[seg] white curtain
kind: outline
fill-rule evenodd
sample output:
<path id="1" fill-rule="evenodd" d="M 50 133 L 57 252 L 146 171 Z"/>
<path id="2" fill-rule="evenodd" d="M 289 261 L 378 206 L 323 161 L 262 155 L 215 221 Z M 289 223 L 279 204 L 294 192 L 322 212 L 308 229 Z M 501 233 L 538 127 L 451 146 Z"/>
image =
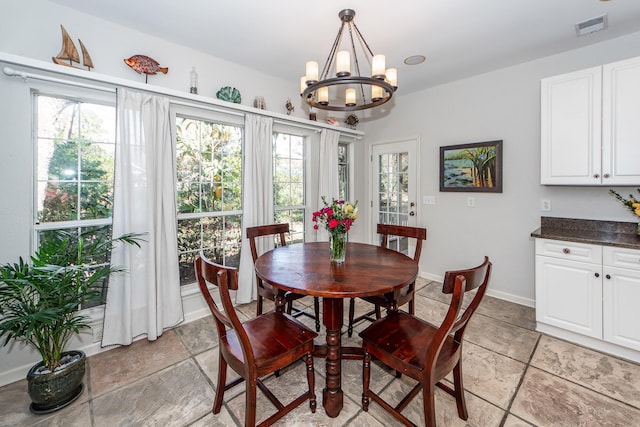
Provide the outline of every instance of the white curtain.
<path id="1" fill-rule="evenodd" d="M 338 163 L 338 145 L 340 134 L 338 131 L 323 129 L 320 136 L 319 149 L 318 200 L 316 210 L 324 206 L 322 200 L 322 196 L 325 196 L 326 202 L 331 203 L 332 199 L 337 199 L 339 195 L 339 181 L 338 176 L 339 172 Z M 319 228 L 316 237 L 316 241 L 329 241 L 328 232 L 322 228 Z"/>
<path id="2" fill-rule="evenodd" d="M 129 245 L 118 245 L 111 254 L 111 265 L 125 266 L 127 273 L 111 276 L 106 303 L 102 345 L 130 344 L 134 337 L 144 334 L 152 341 L 158 338 L 165 328 L 174 326 L 183 320 L 183 314 L 178 267 L 176 206 L 175 197 L 175 149 L 171 132 L 171 121 L 168 98 L 122 89 L 118 91 L 118 139 L 116 146 L 113 212 L 113 235 L 118 236 L 127 233 L 146 233 L 140 248 Z"/>
<path id="3" fill-rule="evenodd" d="M 253 262 L 246 233 L 246 227 L 270 224 L 274 222 L 273 195 L 273 168 L 272 164 L 273 138 L 272 134 L 273 122 L 272 118 L 258 115 L 246 114 L 245 121 L 243 203 L 242 238 L 242 247 L 238 278 L 239 284 L 236 299 L 237 304 L 249 303 L 257 296 L 255 275 L 253 266 Z M 256 244 L 259 255 L 266 251 L 268 244 L 267 239 L 257 239 Z"/>

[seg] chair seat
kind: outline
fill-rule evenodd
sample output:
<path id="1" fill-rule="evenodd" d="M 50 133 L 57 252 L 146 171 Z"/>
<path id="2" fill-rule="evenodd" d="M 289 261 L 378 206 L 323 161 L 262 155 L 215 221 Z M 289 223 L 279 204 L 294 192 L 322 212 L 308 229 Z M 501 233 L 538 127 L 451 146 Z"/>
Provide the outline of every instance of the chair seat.
<path id="1" fill-rule="evenodd" d="M 425 365 L 426 347 L 431 342 L 438 331 L 438 327 L 409 314 L 400 311 L 391 313 L 387 316 L 373 323 L 359 334 L 363 341 L 363 348 L 367 349 L 371 355 L 383 361 L 397 370 L 415 379 L 422 374 Z M 451 369 L 449 360 L 457 360 L 455 356 L 460 346 L 455 344 L 452 336 L 448 336 L 443 344 L 436 366 L 435 381 L 445 377 Z"/>
<path id="2" fill-rule="evenodd" d="M 272 369 L 280 369 L 290 364 L 292 360 L 298 359 L 308 352 L 313 350 L 313 340 L 319 335 L 295 319 L 285 314 L 276 312 L 268 312 L 244 322 L 243 326 L 251 344 L 255 359 L 255 364 L 259 368 L 268 366 Z M 243 354 L 235 330 L 230 330 L 224 338 L 232 355 L 239 361 L 243 361 Z M 267 336 L 271 337 L 270 341 L 263 339 Z"/>

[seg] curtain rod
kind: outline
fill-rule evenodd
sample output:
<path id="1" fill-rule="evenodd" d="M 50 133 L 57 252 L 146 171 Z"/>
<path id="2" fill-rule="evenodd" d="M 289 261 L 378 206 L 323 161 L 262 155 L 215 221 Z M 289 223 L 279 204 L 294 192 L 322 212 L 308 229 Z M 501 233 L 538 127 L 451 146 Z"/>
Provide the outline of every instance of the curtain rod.
<path id="1" fill-rule="evenodd" d="M 2 70 L 4 74 L 8 76 L 21 78 L 25 82 L 29 79 L 39 80 L 67 85 L 112 93 L 116 93 L 116 88 L 89 84 L 75 81 L 62 79 L 45 75 L 35 74 L 23 71 L 19 71 L 5 65 Z M 223 108 L 210 107 L 201 103 L 180 101 L 176 100 L 171 95 L 167 95 L 170 99 L 170 103 L 177 105 L 203 109 L 216 112 L 243 117 L 248 113 L 234 111 Z M 317 133 L 321 132 L 320 128 L 291 121 L 287 121 L 274 118 L 274 123 L 311 130 Z M 358 140 L 362 139 L 360 135 L 355 135 L 343 132 L 341 129 L 334 129 L 340 133 L 342 137 L 349 137 Z M 269 114 L 256 112 L 252 114 Z"/>
<path id="2" fill-rule="evenodd" d="M 32 79 L 68 85 L 107 92 L 113 93 L 117 92 L 115 88 L 93 85 L 85 83 L 77 82 L 70 80 L 66 80 L 48 76 L 35 74 L 22 71 L 18 71 L 5 65 L 2 70 L 5 75 L 12 77 L 18 77 L 26 82 L 28 79 Z"/>
<path id="3" fill-rule="evenodd" d="M 301 128 L 315 131 L 317 133 L 321 133 L 322 129 L 313 126 L 292 122 L 285 121 L 276 119 L 273 120 L 274 124 L 280 124 L 288 126 Z M 339 133 L 343 137 L 353 138 L 355 140 L 359 140 L 363 138 L 358 135 L 354 135 L 342 132 L 341 129 L 333 129 Z"/>
<path id="4" fill-rule="evenodd" d="M 210 111 L 217 112 L 229 115 L 244 117 L 246 113 L 237 112 L 222 108 L 218 108 L 209 106 L 194 102 L 189 102 L 181 101 L 170 99 L 170 103 L 174 105 L 182 106 L 200 109 Z"/>

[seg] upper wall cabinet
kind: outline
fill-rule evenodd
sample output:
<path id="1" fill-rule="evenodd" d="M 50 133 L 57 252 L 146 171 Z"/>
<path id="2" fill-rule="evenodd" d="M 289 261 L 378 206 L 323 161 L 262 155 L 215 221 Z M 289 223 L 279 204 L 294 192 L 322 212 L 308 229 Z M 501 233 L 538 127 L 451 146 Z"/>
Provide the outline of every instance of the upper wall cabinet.
<path id="1" fill-rule="evenodd" d="M 556 185 L 640 185 L 640 108 L 640 57 L 599 66 L 541 80 L 541 184 Z"/>

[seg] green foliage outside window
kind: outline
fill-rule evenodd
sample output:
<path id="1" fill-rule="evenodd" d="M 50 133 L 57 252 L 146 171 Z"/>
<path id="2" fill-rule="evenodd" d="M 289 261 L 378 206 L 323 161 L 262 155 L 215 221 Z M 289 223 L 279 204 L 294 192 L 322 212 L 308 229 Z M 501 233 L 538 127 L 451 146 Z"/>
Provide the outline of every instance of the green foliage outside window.
<path id="1" fill-rule="evenodd" d="M 181 284 L 193 283 L 195 279 L 193 263 L 200 250 L 216 262 L 229 266 L 239 267 L 241 234 L 242 184 L 242 131 L 240 127 L 184 117 L 178 117 L 176 122 L 178 235 L 178 244 Z"/>

